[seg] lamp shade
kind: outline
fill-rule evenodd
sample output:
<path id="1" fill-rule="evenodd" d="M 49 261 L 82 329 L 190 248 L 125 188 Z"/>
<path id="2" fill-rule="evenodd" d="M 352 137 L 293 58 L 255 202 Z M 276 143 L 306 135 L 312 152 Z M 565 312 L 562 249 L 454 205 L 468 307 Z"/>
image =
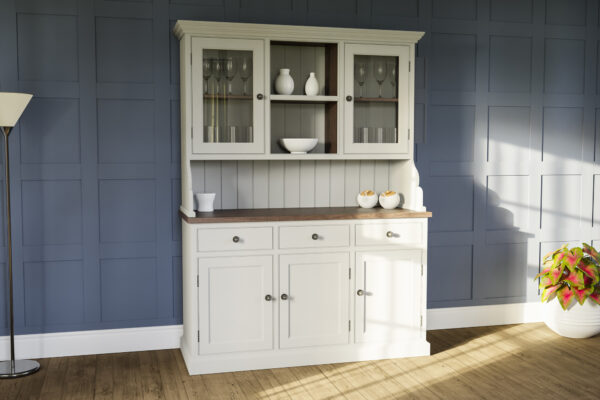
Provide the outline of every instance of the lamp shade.
<path id="1" fill-rule="evenodd" d="M 14 127 L 33 96 L 34 95 L 21 93 L 0 92 L 0 127 Z"/>

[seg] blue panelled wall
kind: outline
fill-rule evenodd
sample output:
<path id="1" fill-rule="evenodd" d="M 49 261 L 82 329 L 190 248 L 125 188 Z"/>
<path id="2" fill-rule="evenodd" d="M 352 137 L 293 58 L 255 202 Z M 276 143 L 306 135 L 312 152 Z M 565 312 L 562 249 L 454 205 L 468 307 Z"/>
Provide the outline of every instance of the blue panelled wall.
<path id="1" fill-rule="evenodd" d="M 67 0 L 0 0 L 0 91 L 25 91 L 36 95 L 10 139 L 17 332 L 30 333 L 175 324 L 181 323 L 180 237 L 176 211 L 179 203 L 178 45 L 170 30 L 177 19 L 188 19 L 416 30 L 428 32 L 418 46 L 416 72 L 416 156 L 427 207 L 435 213 L 430 225 L 428 304 L 429 308 L 536 301 L 538 292 L 532 279 L 538 269 L 540 254 L 564 242 L 599 239 L 596 177 L 600 172 L 596 163 L 598 107 L 598 0 Z M 0 334 L 7 333 L 6 263 L 1 264 Z"/>

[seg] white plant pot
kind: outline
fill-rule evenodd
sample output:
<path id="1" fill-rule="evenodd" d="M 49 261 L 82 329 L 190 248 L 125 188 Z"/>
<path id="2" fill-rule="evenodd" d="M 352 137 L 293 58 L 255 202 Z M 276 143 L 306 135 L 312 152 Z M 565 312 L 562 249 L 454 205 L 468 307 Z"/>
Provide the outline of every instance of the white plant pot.
<path id="1" fill-rule="evenodd" d="M 278 94 L 289 95 L 293 93 L 294 87 L 294 81 L 290 74 L 290 69 L 280 69 L 277 77 L 275 81 L 275 89 Z"/>
<path id="2" fill-rule="evenodd" d="M 568 310 L 564 311 L 556 297 L 549 302 L 543 303 L 543 320 L 548 327 L 556 333 L 562 336 L 572 338 L 588 338 L 596 335 L 600 333 L 600 306 L 592 301 L 587 299 L 582 306 L 577 302 L 571 305 Z"/>

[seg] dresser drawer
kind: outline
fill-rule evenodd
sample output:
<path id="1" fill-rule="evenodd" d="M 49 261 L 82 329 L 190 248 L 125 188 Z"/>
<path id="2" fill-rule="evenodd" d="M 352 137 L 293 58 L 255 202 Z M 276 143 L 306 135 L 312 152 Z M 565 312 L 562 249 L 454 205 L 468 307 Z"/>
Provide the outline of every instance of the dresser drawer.
<path id="1" fill-rule="evenodd" d="M 421 223 L 413 222 L 404 223 L 360 224 L 356 225 L 356 246 L 387 245 L 421 245 L 423 238 L 423 229 Z"/>
<path id="2" fill-rule="evenodd" d="M 279 231 L 279 247 L 283 249 L 300 248 L 340 247 L 347 247 L 350 243 L 350 232 L 349 225 L 316 225 L 312 226 L 295 226 L 281 227 Z"/>
<path id="3" fill-rule="evenodd" d="M 218 251 L 253 250 L 265 250 L 273 248 L 273 230 L 271 227 L 241 228 L 232 227 L 230 228 L 216 228 L 198 229 L 197 240 L 197 252 Z"/>

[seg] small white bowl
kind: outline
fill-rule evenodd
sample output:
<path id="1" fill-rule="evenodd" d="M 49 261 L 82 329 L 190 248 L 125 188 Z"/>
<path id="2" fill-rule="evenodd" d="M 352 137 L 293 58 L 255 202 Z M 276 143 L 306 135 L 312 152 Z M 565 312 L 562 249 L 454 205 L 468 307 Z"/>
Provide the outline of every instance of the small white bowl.
<path id="1" fill-rule="evenodd" d="M 305 154 L 314 149 L 318 142 L 318 139 L 314 138 L 284 138 L 280 140 L 281 146 L 292 154 Z"/>
<path id="2" fill-rule="evenodd" d="M 397 208 L 400 202 L 400 197 L 398 193 L 389 196 L 385 196 L 382 192 L 379 196 L 379 202 L 383 208 L 388 209 L 393 209 Z"/>
<path id="3" fill-rule="evenodd" d="M 363 195 L 359 193 L 357 196 L 357 201 L 360 207 L 365 208 L 372 208 L 376 206 L 378 202 L 378 197 L 376 193 L 372 195 Z"/>

